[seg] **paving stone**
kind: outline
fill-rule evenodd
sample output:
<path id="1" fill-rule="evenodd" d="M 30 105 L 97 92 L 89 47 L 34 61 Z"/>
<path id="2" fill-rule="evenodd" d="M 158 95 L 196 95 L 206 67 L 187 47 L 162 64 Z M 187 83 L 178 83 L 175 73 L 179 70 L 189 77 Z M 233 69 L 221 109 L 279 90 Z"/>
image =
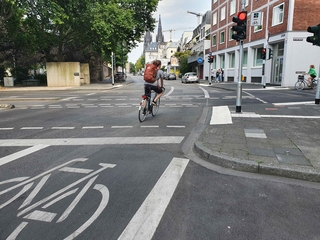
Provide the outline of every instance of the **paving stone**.
<path id="1" fill-rule="evenodd" d="M 307 157 L 301 156 L 290 155 L 282 154 L 276 154 L 277 157 L 280 163 L 290 164 L 297 165 L 304 165 L 311 166 L 310 162 L 305 158 Z"/>

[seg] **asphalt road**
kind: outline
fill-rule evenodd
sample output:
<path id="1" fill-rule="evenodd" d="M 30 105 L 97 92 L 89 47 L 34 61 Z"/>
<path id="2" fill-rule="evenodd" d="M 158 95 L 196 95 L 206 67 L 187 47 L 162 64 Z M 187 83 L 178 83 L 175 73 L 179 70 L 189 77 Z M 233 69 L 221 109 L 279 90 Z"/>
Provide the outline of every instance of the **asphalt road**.
<path id="1" fill-rule="evenodd" d="M 210 106 L 226 105 L 235 109 L 235 92 L 224 89 L 195 84 L 182 84 L 178 81 L 166 81 L 166 95 L 162 100 L 158 115 L 154 117 L 149 116 L 143 124 L 138 121 L 138 106 L 142 91 L 142 80 L 138 77 L 132 77 L 133 83 L 122 88 L 105 91 L 90 90 L 82 91 L 55 91 L 24 93 L 1 93 L 1 97 L 22 96 L 30 100 L 14 101 L 16 109 L 0 110 L 0 239 L 193 239 L 320 239 L 319 202 L 320 185 L 296 180 L 237 172 L 217 167 L 202 160 L 192 152 L 192 142 L 209 120 Z M 298 93 L 291 90 L 274 90 L 262 91 L 243 89 L 243 110 L 250 112 L 254 108 L 263 108 L 263 102 L 276 103 L 295 101 L 311 101 L 315 99 L 311 92 Z"/>

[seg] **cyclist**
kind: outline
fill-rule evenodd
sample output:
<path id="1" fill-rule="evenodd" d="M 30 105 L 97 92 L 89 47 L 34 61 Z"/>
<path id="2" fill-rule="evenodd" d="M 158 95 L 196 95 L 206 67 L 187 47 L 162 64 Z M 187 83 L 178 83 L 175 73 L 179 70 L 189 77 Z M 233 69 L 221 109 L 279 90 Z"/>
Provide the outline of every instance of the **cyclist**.
<path id="1" fill-rule="evenodd" d="M 156 106 L 156 102 L 158 98 L 159 99 L 163 93 L 164 89 L 163 88 L 163 81 L 164 75 L 162 70 L 160 70 L 161 66 L 161 61 L 159 60 L 154 60 L 152 63 L 157 66 L 157 68 L 156 81 L 153 83 L 145 82 L 144 86 L 145 94 L 146 96 L 151 95 L 151 90 L 155 91 L 157 94 L 156 98 L 153 100 L 152 104 Z"/>
<path id="2" fill-rule="evenodd" d="M 308 87 L 310 87 L 311 83 L 311 82 L 315 77 L 316 79 L 317 73 L 315 69 L 315 67 L 312 63 L 312 65 L 310 65 L 310 68 L 307 74 L 308 74 L 310 75 L 308 79 Z"/>

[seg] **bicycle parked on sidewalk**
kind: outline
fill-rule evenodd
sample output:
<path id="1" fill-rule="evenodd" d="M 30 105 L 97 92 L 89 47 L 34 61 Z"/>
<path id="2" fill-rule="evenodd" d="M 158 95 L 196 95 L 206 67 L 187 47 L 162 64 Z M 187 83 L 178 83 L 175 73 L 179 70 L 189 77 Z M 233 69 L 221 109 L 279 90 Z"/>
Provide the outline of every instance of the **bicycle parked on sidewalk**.
<path id="1" fill-rule="evenodd" d="M 298 78 L 297 82 L 295 84 L 295 89 L 299 91 L 303 90 L 307 86 L 312 89 L 316 88 L 317 84 L 317 78 L 312 78 L 310 86 L 308 86 L 308 79 L 303 75 L 299 75 Z"/>
<path id="2" fill-rule="evenodd" d="M 160 105 L 160 98 L 158 98 L 155 105 L 152 104 L 152 100 L 157 96 L 157 93 L 153 91 L 152 90 L 150 95 L 142 95 L 142 99 L 139 106 L 138 117 L 140 122 L 143 122 L 146 118 L 148 114 L 150 114 L 154 117 L 157 113 L 159 109 Z"/>

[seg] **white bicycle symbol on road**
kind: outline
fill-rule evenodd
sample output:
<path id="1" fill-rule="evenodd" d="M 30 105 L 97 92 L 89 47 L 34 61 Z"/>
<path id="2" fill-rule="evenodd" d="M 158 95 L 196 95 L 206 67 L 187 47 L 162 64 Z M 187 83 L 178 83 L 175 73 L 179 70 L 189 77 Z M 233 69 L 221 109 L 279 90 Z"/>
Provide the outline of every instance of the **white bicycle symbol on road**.
<path id="1" fill-rule="evenodd" d="M 18 188 L 23 187 L 20 191 L 10 199 L 3 203 L 0 203 L 0 209 L 4 208 L 20 197 L 28 191 L 31 190 L 31 192 L 24 201 L 19 208 L 18 211 L 17 217 L 21 217 L 24 219 L 6 239 L 9 240 L 14 240 L 28 224 L 27 220 L 30 220 L 46 222 L 53 222 L 57 215 L 56 213 L 45 211 L 45 209 L 71 195 L 76 195 L 74 199 L 62 214 L 56 221 L 57 224 L 65 220 L 70 214 L 84 195 L 93 184 L 101 172 L 109 168 L 114 168 L 116 164 L 99 163 L 100 168 L 97 170 L 68 167 L 69 164 L 79 162 L 84 162 L 88 160 L 87 158 L 78 158 L 44 172 L 32 178 L 26 177 L 15 178 L 0 182 L 0 185 L 17 182 L 17 184 L 0 192 L 0 196 L 12 191 Z M 85 174 L 87 175 L 80 179 L 44 198 L 34 203 L 31 203 L 54 171 L 73 172 Z M 92 189 L 99 191 L 102 196 L 101 201 L 98 207 L 90 218 L 75 231 L 65 238 L 65 240 L 70 240 L 75 238 L 84 231 L 95 221 L 105 208 L 107 206 L 109 199 L 109 191 L 107 187 L 101 184 L 95 184 Z M 81 189 L 75 186 L 86 181 L 85 186 Z M 35 185 L 35 180 L 39 179 L 41 180 Z"/>

